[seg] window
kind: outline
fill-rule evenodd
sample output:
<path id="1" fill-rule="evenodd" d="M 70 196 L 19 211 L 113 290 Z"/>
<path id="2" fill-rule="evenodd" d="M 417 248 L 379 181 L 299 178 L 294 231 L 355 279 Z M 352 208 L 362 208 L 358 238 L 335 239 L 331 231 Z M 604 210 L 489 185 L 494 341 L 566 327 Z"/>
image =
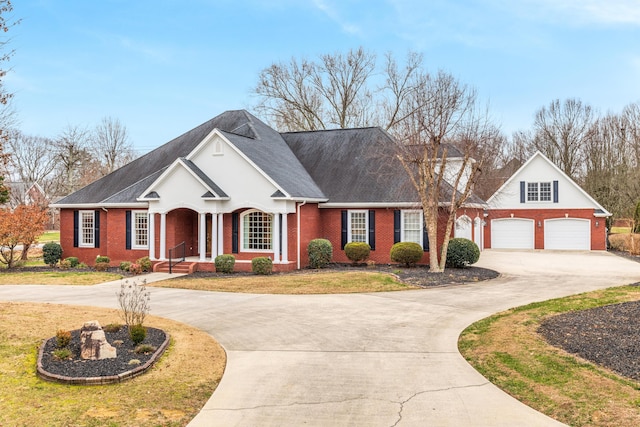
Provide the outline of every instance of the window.
<path id="1" fill-rule="evenodd" d="M 243 250 L 252 251 L 263 251 L 272 249 L 272 229 L 273 215 L 258 211 L 248 211 L 243 214 L 241 225 L 242 223 L 242 246 Z"/>
<path id="2" fill-rule="evenodd" d="M 349 232 L 348 241 L 351 242 L 363 242 L 368 243 L 368 211 L 365 210 L 359 211 L 349 211 L 349 215 L 348 234 Z"/>
<path id="3" fill-rule="evenodd" d="M 148 217 L 147 212 L 143 211 L 133 212 L 133 238 L 132 247 L 135 249 L 148 249 Z"/>
<path id="4" fill-rule="evenodd" d="M 551 201 L 551 195 L 552 195 L 550 182 L 527 182 L 527 201 Z"/>
<path id="5" fill-rule="evenodd" d="M 95 211 L 79 211 L 80 222 L 79 239 L 79 247 L 94 247 L 95 241 L 95 223 L 94 225 Z"/>
<path id="6" fill-rule="evenodd" d="M 422 245 L 423 229 L 423 222 L 422 211 L 418 210 L 403 210 L 401 218 L 401 242 L 414 242 Z"/>

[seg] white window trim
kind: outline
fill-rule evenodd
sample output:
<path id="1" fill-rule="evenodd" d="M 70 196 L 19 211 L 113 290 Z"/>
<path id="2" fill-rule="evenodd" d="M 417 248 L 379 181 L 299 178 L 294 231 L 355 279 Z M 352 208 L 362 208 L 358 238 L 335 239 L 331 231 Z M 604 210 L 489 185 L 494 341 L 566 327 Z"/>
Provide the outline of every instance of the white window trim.
<path id="1" fill-rule="evenodd" d="M 533 203 L 548 204 L 553 202 L 553 183 L 550 181 L 532 181 L 526 183 L 526 203 Z M 550 200 L 541 200 L 541 184 L 550 184 Z M 536 196 L 536 200 L 529 200 L 529 184 L 537 184 Z"/>
<path id="2" fill-rule="evenodd" d="M 422 224 L 421 228 L 421 232 L 419 234 L 419 242 L 420 246 L 423 246 L 424 224 L 424 218 L 422 210 L 401 210 L 401 220 L 400 229 L 401 233 L 400 240 L 402 242 L 406 242 L 405 235 L 405 214 L 412 213 L 419 213 L 420 219 L 420 224 Z"/>
<path id="3" fill-rule="evenodd" d="M 272 253 L 274 244 L 274 227 L 275 215 L 271 213 L 262 211 L 257 209 L 251 209 L 241 213 L 239 220 L 239 248 L 238 248 L 240 252 L 255 253 Z M 245 248 L 244 234 L 244 217 L 255 212 L 259 212 L 271 216 L 271 244 L 270 248 L 260 249 L 249 249 Z"/>
<path id="4" fill-rule="evenodd" d="M 95 211 L 91 210 L 79 210 L 78 213 L 78 246 L 84 248 L 95 248 Z M 85 230 L 83 218 L 85 214 L 91 215 L 92 224 L 91 229 L 92 239 L 92 243 L 86 243 L 84 239 L 84 230 Z"/>
<path id="5" fill-rule="evenodd" d="M 149 247 L 149 219 L 148 212 L 143 210 L 132 210 L 131 213 L 131 246 L 132 250 L 147 250 Z M 147 245 L 137 245 L 136 242 L 137 232 L 136 228 L 137 224 L 136 217 L 137 213 L 138 215 L 142 214 L 146 216 L 147 220 L 147 228 L 146 232 L 147 236 Z"/>
<path id="6" fill-rule="evenodd" d="M 364 213 L 365 221 L 365 242 L 369 245 L 369 217 L 368 210 L 349 210 L 347 217 L 347 242 L 353 242 L 352 235 L 352 215 L 356 213 Z"/>

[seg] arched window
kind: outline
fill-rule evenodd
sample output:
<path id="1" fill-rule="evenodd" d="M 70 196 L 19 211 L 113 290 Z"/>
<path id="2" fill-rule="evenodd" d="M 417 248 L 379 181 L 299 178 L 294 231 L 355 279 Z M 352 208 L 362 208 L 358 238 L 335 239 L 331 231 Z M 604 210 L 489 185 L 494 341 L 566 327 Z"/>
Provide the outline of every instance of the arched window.
<path id="1" fill-rule="evenodd" d="M 257 210 L 251 210 L 243 213 L 241 222 L 242 226 L 241 237 L 242 235 L 242 250 L 249 251 L 267 251 L 272 249 L 272 231 L 273 215 Z"/>

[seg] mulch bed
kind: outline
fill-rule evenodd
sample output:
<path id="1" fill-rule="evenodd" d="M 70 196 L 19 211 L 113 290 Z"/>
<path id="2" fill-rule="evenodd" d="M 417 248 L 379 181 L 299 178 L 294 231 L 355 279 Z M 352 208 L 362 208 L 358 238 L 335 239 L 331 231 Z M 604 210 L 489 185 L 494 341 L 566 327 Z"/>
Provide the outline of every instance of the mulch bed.
<path id="1" fill-rule="evenodd" d="M 118 332 L 104 332 L 108 343 L 117 348 L 117 358 L 98 360 L 85 360 L 80 358 L 80 329 L 71 331 L 72 338 L 68 347 L 74 356 L 71 360 L 58 360 L 52 356 L 53 351 L 57 349 L 55 336 L 47 340 L 42 351 L 41 366 L 47 373 L 72 378 L 85 378 L 114 376 L 123 374 L 145 364 L 154 356 L 154 352 L 146 353 L 135 353 L 134 350 L 136 346 L 130 338 L 127 326 L 122 326 Z M 157 349 L 161 348 L 167 337 L 166 333 L 159 329 L 147 327 L 147 334 L 142 344 L 147 344 Z M 129 364 L 132 359 L 137 359 L 141 363 Z M 115 345 L 119 339 L 123 343 Z"/>
<path id="2" fill-rule="evenodd" d="M 640 301 L 635 301 L 606 306 L 575 312 L 571 312 L 551 317 L 542 323 L 538 331 L 551 345 L 559 347 L 570 353 L 612 370 L 625 377 L 640 381 Z"/>

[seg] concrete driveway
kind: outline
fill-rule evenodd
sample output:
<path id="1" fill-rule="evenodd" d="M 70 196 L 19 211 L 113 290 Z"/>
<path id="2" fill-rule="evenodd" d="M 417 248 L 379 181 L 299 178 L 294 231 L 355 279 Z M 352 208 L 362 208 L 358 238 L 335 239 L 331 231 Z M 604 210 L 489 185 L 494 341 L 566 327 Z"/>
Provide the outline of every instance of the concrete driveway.
<path id="1" fill-rule="evenodd" d="M 157 288 L 152 293 L 152 313 L 188 323 L 209 332 L 226 348 L 228 363 L 221 385 L 190 426 L 341 426 L 345 425 L 390 426 L 550 426 L 561 424 L 527 407 L 496 388 L 469 366 L 457 351 L 457 339 L 461 331 L 471 323 L 499 311 L 536 301 L 640 281 L 640 264 L 602 252 L 556 252 L 544 251 L 502 252 L 484 251 L 478 265 L 502 272 L 502 277 L 491 281 L 452 287 L 388 293 L 298 296 L 211 293 Z M 40 301 L 116 307 L 114 283 L 89 287 L 0 286 L 0 300 Z"/>

